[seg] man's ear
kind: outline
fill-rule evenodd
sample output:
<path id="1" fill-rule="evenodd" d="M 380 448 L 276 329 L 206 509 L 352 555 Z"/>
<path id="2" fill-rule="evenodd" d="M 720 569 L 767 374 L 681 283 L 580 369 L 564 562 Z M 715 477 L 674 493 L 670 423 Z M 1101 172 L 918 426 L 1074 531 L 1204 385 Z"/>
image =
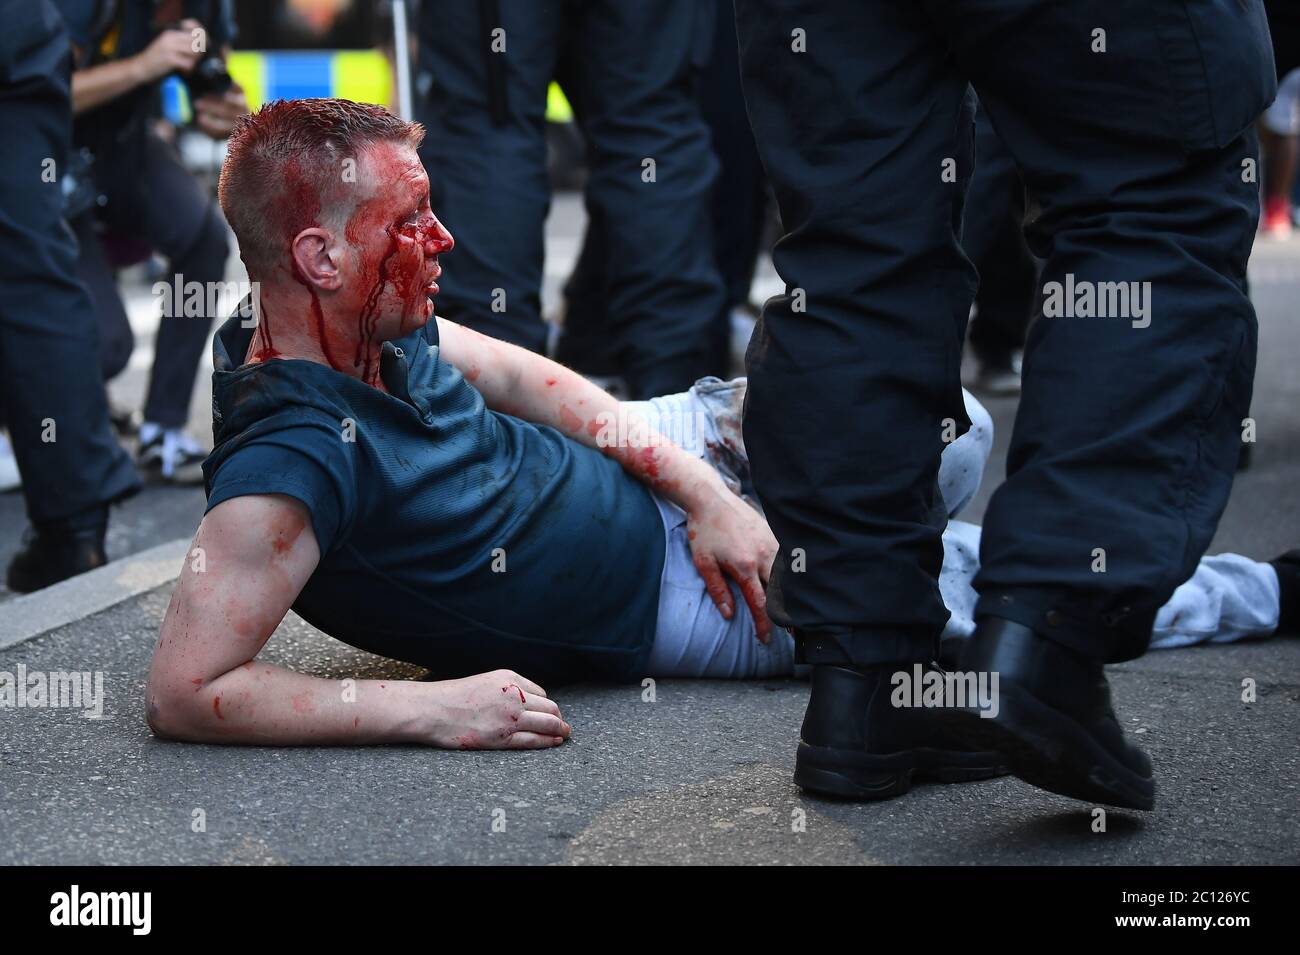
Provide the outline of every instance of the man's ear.
<path id="1" fill-rule="evenodd" d="M 299 278 L 310 286 L 329 291 L 336 291 L 341 285 L 342 281 L 338 266 L 338 252 L 335 248 L 332 234 L 326 230 L 313 227 L 302 231 L 293 240 L 291 253 Z"/>

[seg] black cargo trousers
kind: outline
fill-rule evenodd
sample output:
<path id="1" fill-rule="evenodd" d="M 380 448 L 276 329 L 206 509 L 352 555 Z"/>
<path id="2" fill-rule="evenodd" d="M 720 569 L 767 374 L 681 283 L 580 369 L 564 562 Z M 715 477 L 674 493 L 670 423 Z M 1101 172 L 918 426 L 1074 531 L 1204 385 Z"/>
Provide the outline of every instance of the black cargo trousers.
<path id="1" fill-rule="evenodd" d="M 934 498 L 941 449 L 967 426 L 959 384 L 962 341 L 977 275 L 960 246 L 964 195 L 972 170 L 971 87 L 1023 173 L 1031 200 L 1042 208 L 1027 238 L 1044 263 L 1041 310 L 1027 341 L 1021 402 L 1009 453 L 1007 482 L 993 496 L 984 524 L 977 614 L 1014 619 L 1091 658 L 1117 662 L 1143 653 L 1155 611 L 1188 576 L 1211 539 L 1231 486 L 1253 382 L 1257 320 L 1243 286 L 1258 215 L 1257 151 L 1251 124 L 1276 92 L 1268 29 L 1258 0 L 736 0 L 742 72 L 751 125 L 780 206 L 784 229 L 774 260 L 788 292 L 768 300 L 748 354 L 749 400 L 744 431 L 755 484 L 781 547 L 768 595 L 774 620 L 795 630 L 808 662 L 881 663 L 930 659 L 947 614 L 935 583 L 943 557 Z"/>

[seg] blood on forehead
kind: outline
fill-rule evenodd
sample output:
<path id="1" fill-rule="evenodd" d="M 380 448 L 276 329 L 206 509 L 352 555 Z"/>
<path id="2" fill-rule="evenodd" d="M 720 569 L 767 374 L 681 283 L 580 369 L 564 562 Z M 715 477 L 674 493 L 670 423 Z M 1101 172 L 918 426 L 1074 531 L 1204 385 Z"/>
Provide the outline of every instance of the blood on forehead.
<path id="1" fill-rule="evenodd" d="M 356 204 L 345 228 L 345 238 L 353 247 L 363 247 L 372 243 L 381 245 L 395 233 L 417 242 L 438 241 L 438 230 L 431 216 L 422 217 L 418 222 L 414 217 L 422 205 L 428 190 L 427 178 L 413 149 L 395 144 L 381 143 L 368 150 L 359 171 L 360 187 L 370 186 L 369 193 Z"/>

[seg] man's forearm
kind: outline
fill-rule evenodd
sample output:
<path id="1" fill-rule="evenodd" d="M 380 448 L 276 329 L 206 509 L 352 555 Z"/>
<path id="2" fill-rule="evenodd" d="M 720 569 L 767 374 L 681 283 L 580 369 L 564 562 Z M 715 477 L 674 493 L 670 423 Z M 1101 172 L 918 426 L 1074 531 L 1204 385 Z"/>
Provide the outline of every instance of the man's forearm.
<path id="1" fill-rule="evenodd" d="M 126 93 L 148 81 L 141 64 L 137 58 L 132 57 L 102 64 L 82 70 L 75 71 L 72 76 L 72 103 L 74 115 L 93 109 Z"/>
<path id="2" fill-rule="evenodd" d="M 165 699 L 149 698 L 149 721 L 160 735 L 197 742 L 279 745 L 353 745 L 421 741 L 433 710 L 431 684 L 397 680 L 325 680 L 253 660 L 208 682 L 197 681 L 189 688 L 173 688 Z"/>
<path id="3" fill-rule="evenodd" d="M 689 511 L 703 499 L 726 489 L 713 468 L 687 453 L 637 415 L 620 412 L 621 403 L 582 376 L 541 356 L 525 352 L 509 400 L 509 413 L 553 427 L 619 461 L 629 473 Z"/>

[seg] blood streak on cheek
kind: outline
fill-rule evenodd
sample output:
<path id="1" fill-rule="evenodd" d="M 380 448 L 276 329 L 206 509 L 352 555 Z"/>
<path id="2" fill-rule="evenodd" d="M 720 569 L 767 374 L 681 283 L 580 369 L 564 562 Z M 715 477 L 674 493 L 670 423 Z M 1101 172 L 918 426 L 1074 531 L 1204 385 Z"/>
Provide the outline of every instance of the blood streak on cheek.
<path id="1" fill-rule="evenodd" d="M 370 380 L 373 370 L 374 352 L 369 346 L 380 316 L 380 300 L 388 278 L 389 264 L 397 250 L 397 240 L 393 231 L 384 225 L 392 215 L 382 202 L 372 201 L 361 204 L 345 226 L 345 238 L 360 258 L 357 286 L 369 289 L 358 304 L 355 349 L 352 362 L 352 368 L 361 368 L 363 380 Z M 389 243 L 385 252 L 377 257 L 361 255 L 361 250 L 368 246 L 370 237 L 381 230 L 388 231 Z"/>
<path id="2" fill-rule="evenodd" d="M 213 710 L 218 719 L 224 720 L 224 716 L 221 712 L 220 703 L 221 697 L 218 695 L 213 698 Z"/>

